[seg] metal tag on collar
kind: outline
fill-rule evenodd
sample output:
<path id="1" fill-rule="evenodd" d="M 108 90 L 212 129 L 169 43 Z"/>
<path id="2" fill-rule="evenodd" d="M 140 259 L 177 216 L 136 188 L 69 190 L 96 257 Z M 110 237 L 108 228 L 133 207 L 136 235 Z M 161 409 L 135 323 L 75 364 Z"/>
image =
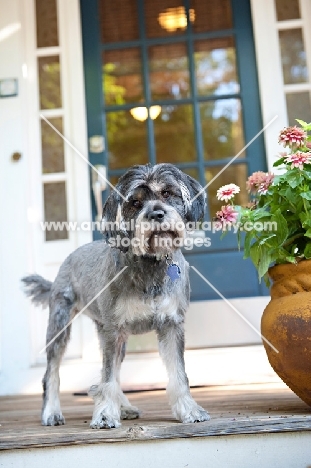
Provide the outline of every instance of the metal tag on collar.
<path id="1" fill-rule="evenodd" d="M 174 281 L 180 278 L 181 274 L 181 272 L 180 268 L 177 263 L 172 262 L 172 259 L 169 259 L 167 256 L 166 259 L 168 266 L 167 270 L 167 274 L 171 280 L 172 281 Z"/>

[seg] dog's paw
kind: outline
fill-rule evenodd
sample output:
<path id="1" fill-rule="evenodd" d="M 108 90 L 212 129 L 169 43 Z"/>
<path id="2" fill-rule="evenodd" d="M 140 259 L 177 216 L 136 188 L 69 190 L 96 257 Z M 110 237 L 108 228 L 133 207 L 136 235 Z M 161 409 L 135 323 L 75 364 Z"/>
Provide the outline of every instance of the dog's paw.
<path id="1" fill-rule="evenodd" d="M 90 424 L 90 428 L 95 429 L 104 429 L 119 428 L 121 425 L 120 421 L 110 416 L 103 412 L 97 417 L 93 419 Z"/>
<path id="2" fill-rule="evenodd" d="M 191 411 L 187 413 L 182 416 L 181 422 L 186 423 L 190 423 L 207 421 L 210 420 L 210 415 L 203 408 L 198 405 L 196 405 Z"/>
<path id="3" fill-rule="evenodd" d="M 136 419 L 140 417 L 140 412 L 137 407 L 133 406 L 121 406 L 121 419 L 123 420 L 128 419 L 126 420 Z"/>
<path id="4" fill-rule="evenodd" d="M 54 413 L 43 415 L 41 421 L 43 426 L 55 426 L 64 425 L 65 423 L 65 419 L 62 414 L 61 412 L 54 412 Z"/>
<path id="5" fill-rule="evenodd" d="M 200 406 L 194 401 L 190 395 L 186 395 L 186 396 L 178 398 L 172 408 L 173 413 L 175 417 L 179 420 L 184 423 L 190 423 L 208 421 L 210 418 L 209 414 Z"/>

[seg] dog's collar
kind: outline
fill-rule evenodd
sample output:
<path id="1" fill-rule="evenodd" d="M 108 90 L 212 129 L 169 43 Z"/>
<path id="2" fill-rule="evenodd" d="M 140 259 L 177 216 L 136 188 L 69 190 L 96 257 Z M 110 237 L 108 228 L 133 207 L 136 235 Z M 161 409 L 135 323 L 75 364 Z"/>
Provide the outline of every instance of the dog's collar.
<path id="1" fill-rule="evenodd" d="M 172 257 L 167 254 L 165 255 L 161 255 L 161 257 L 154 257 L 154 261 L 157 262 L 165 261 L 167 265 L 166 275 L 171 279 L 172 283 L 173 282 L 178 279 L 179 279 L 181 275 L 181 271 L 179 266 L 177 262 L 174 262 Z M 116 266 L 120 261 L 119 256 L 116 256 L 116 252 L 118 251 L 124 254 L 128 253 L 116 247 L 110 247 L 113 253 L 115 261 Z M 133 259 L 135 261 L 133 262 L 138 261 L 139 256 L 138 258 L 135 254 Z"/>

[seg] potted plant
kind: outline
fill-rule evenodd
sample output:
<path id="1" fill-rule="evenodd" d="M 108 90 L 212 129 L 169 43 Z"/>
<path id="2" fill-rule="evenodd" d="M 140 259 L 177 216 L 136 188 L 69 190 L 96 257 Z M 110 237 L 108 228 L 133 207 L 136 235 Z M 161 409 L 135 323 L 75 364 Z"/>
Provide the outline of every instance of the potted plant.
<path id="1" fill-rule="evenodd" d="M 302 400 L 311 406 L 311 150 L 311 124 L 296 119 L 300 126 L 284 128 L 279 135 L 279 142 L 284 148 L 273 166 L 283 169 L 279 176 L 271 173 L 256 172 L 249 177 L 246 184 L 250 197 L 250 204 L 244 207 L 234 204 L 234 197 L 241 189 L 233 183 L 220 188 L 217 192 L 217 198 L 226 202 L 216 214 L 216 219 L 226 233 L 233 225 L 239 236 L 244 232 L 244 258 L 251 258 L 258 272 L 259 279 L 264 278 L 268 284 L 272 279 L 271 299 L 262 316 L 261 329 L 262 334 L 278 351 L 273 350 L 266 341 L 264 344 L 270 363 L 276 372 L 284 381 Z"/>

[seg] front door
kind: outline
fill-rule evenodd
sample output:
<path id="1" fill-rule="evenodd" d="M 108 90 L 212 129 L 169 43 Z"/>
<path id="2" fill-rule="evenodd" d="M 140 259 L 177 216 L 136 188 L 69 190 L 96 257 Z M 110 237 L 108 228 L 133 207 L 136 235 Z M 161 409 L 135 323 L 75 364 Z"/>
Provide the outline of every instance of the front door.
<path id="1" fill-rule="evenodd" d="M 231 182 L 241 186 L 240 203 L 247 203 L 245 184 L 248 174 L 266 168 L 262 136 L 257 138 L 247 150 L 241 151 L 246 144 L 262 129 L 249 0 L 97 0 L 81 0 L 88 125 L 89 138 L 97 134 L 105 137 L 102 152 L 89 154 L 90 160 L 94 165 L 101 164 L 107 168 L 110 181 L 115 184 L 121 174 L 134 164 L 172 163 L 201 182 L 203 186 L 215 179 L 207 189 L 207 219 L 211 220 L 221 205 L 216 199 L 216 188 Z M 220 242 L 220 234 L 206 231 L 204 235 L 211 238 L 211 246 L 185 252 L 189 263 L 197 268 L 227 297 L 259 296 L 266 291 L 258 282 L 255 270 L 250 263 L 242 260 L 242 253 L 238 252 L 235 235 L 229 235 Z M 192 300 L 218 299 L 217 294 L 192 273 Z M 218 175 L 223 168 L 239 151 L 241 153 L 225 171 Z M 95 200 L 93 200 L 93 216 L 97 216 Z"/>

